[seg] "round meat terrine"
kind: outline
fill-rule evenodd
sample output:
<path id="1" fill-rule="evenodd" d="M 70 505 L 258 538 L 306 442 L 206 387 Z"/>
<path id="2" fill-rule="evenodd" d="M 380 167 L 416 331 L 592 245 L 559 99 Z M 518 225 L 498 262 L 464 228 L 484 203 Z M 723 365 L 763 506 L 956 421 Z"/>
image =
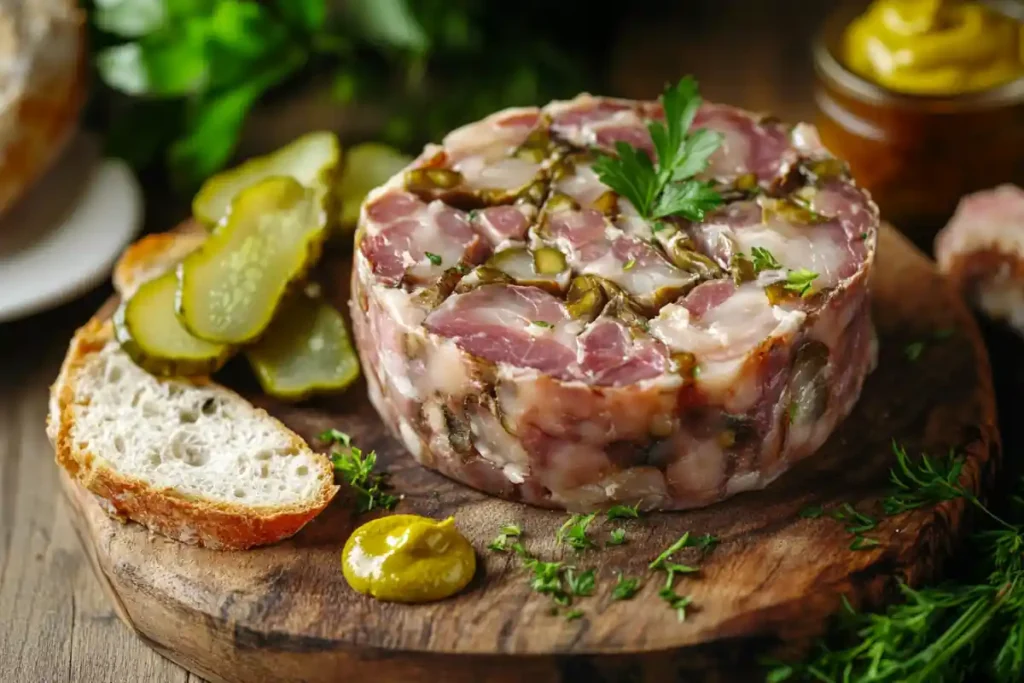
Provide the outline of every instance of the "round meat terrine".
<path id="1" fill-rule="evenodd" d="M 724 202 L 698 223 L 674 217 L 651 223 L 599 180 L 592 166 L 598 153 L 613 153 L 618 140 L 653 154 L 647 123 L 664 116 L 661 104 L 584 96 L 538 108 L 511 108 L 454 131 L 365 199 L 357 231 L 351 302 L 354 331 L 372 402 L 386 424 L 422 465 L 498 497 L 581 512 L 617 503 L 640 504 L 643 509 L 681 509 L 707 505 L 743 491 L 762 488 L 799 460 L 813 454 L 854 407 L 866 376 L 875 367 L 877 343 L 870 315 L 868 288 L 879 222 L 877 206 L 850 178 L 846 165 L 830 156 L 809 124 L 790 125 L 724 105 L 702 103 L 692 126 L 721 132 L 722 141 L 700 178 L 713 183 Z"/>

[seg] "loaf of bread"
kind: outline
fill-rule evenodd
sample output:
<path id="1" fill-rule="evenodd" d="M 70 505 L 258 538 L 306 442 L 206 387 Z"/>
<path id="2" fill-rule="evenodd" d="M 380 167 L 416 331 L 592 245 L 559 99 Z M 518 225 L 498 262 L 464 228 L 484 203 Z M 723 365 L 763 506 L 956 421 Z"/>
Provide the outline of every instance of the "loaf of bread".
<path id="1" fill-rule="evenodd" d="M 75 0 L 0 0 L 0 216 L 46 171 L 75 131 L 85 94 L 85 72 L 84 17 Z"/>

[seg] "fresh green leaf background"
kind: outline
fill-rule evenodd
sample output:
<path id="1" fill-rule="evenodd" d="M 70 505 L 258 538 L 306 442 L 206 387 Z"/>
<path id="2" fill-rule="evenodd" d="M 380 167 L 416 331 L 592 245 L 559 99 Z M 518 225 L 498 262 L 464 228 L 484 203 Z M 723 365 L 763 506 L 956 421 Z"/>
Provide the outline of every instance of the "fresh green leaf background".
<path id="1" fill-rule="evenodd" d="M 601 90 L 607 42 L 615 27 L 608 21 L 588 31 L 567 31 L 563 28 L 588 5 L 582 0 L 554 4 L 528 0 L 518 3 L 514 11 L 501 4 L 478 0 L 82 0 L 90 21 L 90 44 L 96 84 L 89 121 L 105 132 L 109 151 L 141 169 L 159 168 L 167 172 L 180 192 L 191 192 L 207 177 L 233 161 L 241 131 L 253 108 L 268 99 L 282 100 L 309 83 L 326 83 L 324 95 L 341 110 L 347 106 L 372 105 L 386 112 L 374 137 L 411 153 L 455 127 L 507 106 L 538 104 L 587 89 Z"/>

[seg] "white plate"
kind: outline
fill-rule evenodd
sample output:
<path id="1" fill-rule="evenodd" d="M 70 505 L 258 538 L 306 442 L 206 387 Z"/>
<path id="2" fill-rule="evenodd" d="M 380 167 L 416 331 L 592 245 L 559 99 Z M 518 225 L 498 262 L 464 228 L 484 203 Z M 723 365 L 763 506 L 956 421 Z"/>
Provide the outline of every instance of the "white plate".
<path id="1" fill-rule="evenodd" d="M 65 302 L 90 289 L 108 277 L 114 261 L 138 230 L 142 219 L 142 196 L 137 181 L 127 165 L 120 161 L 100 158 L 98 141 L 83 135 L 75 139 L 50 171 L 0 221 L 0 323 L 36 313 Z"/>

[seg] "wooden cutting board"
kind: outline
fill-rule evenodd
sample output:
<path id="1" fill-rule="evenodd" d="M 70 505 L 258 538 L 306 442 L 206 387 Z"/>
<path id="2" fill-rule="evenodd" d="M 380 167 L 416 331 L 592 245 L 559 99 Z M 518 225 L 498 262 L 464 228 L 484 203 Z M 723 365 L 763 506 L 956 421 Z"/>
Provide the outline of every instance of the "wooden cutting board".
<path id="1" fill-rule="evenodd" d="M 352 592 L 340 572 L 340 550 L 359 519 L 345 494 L 294 538 L 271 547 L 241 552 L 215 552 L 183 545 L 108 518 L 90 494 L 65 476 L 64 486 L 83 545 L 123 621 L 157 650 L 194 672 L 216 681 L 308 681 L 495 682 L 733 680 L 759 677 L 755 658 L 761 650 L 798 650 L 819 633 L 845 593 L 854 604 L 876 604 L 892 596 L 897 577 L 916 584 L 934 575 L 963 532 L 964 503 L 957 501 L 883 520 L 873 536 L 880 545 L 856 552 L 842 524 L 829 518 L 805 519 L 799 513 L 805 506 L 850 503 L 867 510 L 886 491 L 894 438 L 914 453 L 944 454 L 953 447 L 967 454 L 967 485 L 981 490 L 999 451 L 988 358 L 971 315 L 925 257 L 888 226 L 883 230 L 873 285 L 873 311 L 880 335 L 880 364 L 868 380 L 858 407 L 820 451 L 762 492 L 744 494 L 703 510 L 655 515 L 625 522 L 628 544 L 580 553 L 553 544 L 564 514 L 493 499 L 418 467 L 380 423 L 360 385 L 337 398 L 283 406 L 257 394 L 242 367 L 232 383 L 309 440 L 329 426 L 347 431 L 363 449 L 375 449 L 404 499 L 397 510 L 439 517 L 451 514 L 478 550 L 479 573 L 465 592 L 446 601 L 412 607 L 381 603 Z M 585 616 L 573 622 L 550 614 L 551 600 L 532 592 L 517 558 L 485 549 L 502 523 L 515 521 L 525 529 L 524 544 L 537 555 L 599 570 L 597 594 L 578 603 Z M 656 595 L 663 581 L 647 571 L 648 562 L 685 531 L 716 534 L 722 543 L 704 558 L 689 550 L 684 560 L 700 564 L 700 574 L 679 579 L 678 593 L 693 595 L 693 607 L 684 622 Z M 609 596 L 618 572 L 646 580 L 634 600 L 613 602 Z M 335 298 L 345 300 L 344 254 L 327 258 Z M 906 346 L 952 329 L 952 337 L 926 343 L 916 361 L 907 357 Z M 610 523 L 594 524 L 592 536 L 606 538 Z"/>

